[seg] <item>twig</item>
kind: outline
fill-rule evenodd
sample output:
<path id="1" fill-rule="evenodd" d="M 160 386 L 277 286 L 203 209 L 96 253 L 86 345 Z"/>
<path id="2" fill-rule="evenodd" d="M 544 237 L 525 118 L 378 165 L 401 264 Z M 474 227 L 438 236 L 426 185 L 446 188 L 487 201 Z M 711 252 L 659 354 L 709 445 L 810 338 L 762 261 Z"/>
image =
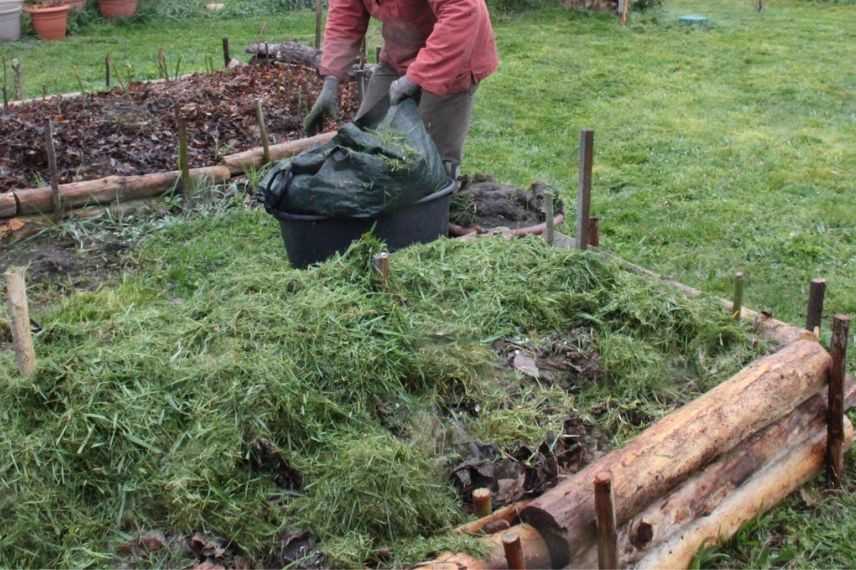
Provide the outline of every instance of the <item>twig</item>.
<path id="1" fill-rule="evenodd" d="M 105 57 L 105 85 L 108 90 L 111 88 L 111 82 L 112 60 L 112 56 L 108 53 Z"/>
<path id="2" fill-rule="evenodd" d="M 178 57 L 175 68 L 174 79 L 175 80 L 177 81 L 180 77 L 180 70 L 182 62 L 182 57 L 181 53 Z"/>
<path id="3" fill-rule="evenodd" d="M 80 93 L 85 94 L 86 92 L 80 73 L 79 66 L 75 65 L 72 68 L 77 83 L 78 89 Z"/>
<path id="4" fill-rule="evenodd" d="M 160 48 L 158 54 L 158 74 L 159 78 L 164 80 L 168 80 L 168 70 L 164 48 Z"/>
<path id="5" fill-rule="evenodd" d="M 271 161 L 270 146 L 268 131 L 266 125 L 263 106 L 261 100 L 257 100 L 256 105 L 256 112 L 258 125 L 260 130 L 260 134 L 263 151 L 263 163 L 266 164 Z"/>
<path id="6" fill-rule="evenodd" d="M 64 217 L 64 204 L 62 195 L 59 188 L 59 179 L 55 148 L 53 139 L 54 137 L 52 120 L 48 119 L 46 129 L 46 136 L 45 145 L 48 161 L 50 178 L 51 194 L 51 200 L 53 208 L 55 221 L 60 222 Z"/>
<path id="7" fill-rule="evenodd" d="M 33 345 L 25 278 L 25 270 L 21 268 L 10 268 L 5 272 L 7 299 L 7 304 L 18 370 L 22 376 L 29 377 L 33 375 L 36 369 L 36 358 Z"/>
<path id="8" fill-rule="evenodd" d="M 576 245 L 579 250 L 587 249 L 589 242 L 589 234 L 588 229 L 590 213 L 594 141 L 594 131 L 587 129 L 580 132 L 580 161 L 579 184 L 576 207 Z"/>
<path id="9" fill-rule="evenodd" d="M 4 55 L 2 58 L 3 76 L 2 89 L 3 105 L 4 111 L 8 111 L 9 104 L 8 83 L 7 58 Z"/>
<path id="10" fill-rule="evenodd" d="M 806 320 L 806 329 L 812 332 L 819 331 L 822 323 L 826 285 L 826 279 L 816 278 L 811 281 L 810 286 Z"/>
<path id="11" fill-rule="evenodd" d="M 832 362 L 829 375 L 827 431 L 827 454 L 826 458 L 827 478 L 827 484 L 832 488 L 840 488 L 842 483 L 844 468 L 844 385 L 846 373 L 847 348 L 849 337 L 849 329 L 850 317 L 843 315 L 836 315 L 833 319 L 830 351 Z"/>

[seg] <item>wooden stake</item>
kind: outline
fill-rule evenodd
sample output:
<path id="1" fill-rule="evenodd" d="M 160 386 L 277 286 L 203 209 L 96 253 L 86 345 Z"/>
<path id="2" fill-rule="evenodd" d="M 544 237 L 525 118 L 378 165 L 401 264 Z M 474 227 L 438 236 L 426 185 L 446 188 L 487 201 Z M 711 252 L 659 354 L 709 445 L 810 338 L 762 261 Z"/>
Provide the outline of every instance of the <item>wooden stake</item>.
<path id="1" fill-rule="evenodd" d="M 589 234 L 588 230 L 590 211 L 592 179 L 594 131 L 586 129 L 580 132 L 580 159 L 579 186 L 577 195 L 576 244 L 578 250 L 586 250 L 589 243 Z"/>
<path id="2" fill-rule="evenodd" d="M 48 118 L 46 129 L 45 147 L 48 160 L 50 179 L 51 195 L 51 199 L 55 220 L 58 222 L 62 220 L 64 216 L 64 204 L 59 187 L 59 178 L 54 141 L 53 122 Z"/>
<path id="3" fill-rule="evenodd" d="M 502 535 L 502 541 L 507 563 L 509 570 L 525 570 L 525 566 L 522 545 L 519 535 L 513 531 L 509 531 Z"/>
<path id="4" fill-rule="evenodd" d="M 473 491 L 472 495 L 474 510 L 475 514 L 480 518 L 488 516 L 492 513 L 492 494 L 490 489 L 486 488 L 478 488 Z"/>
<path id="5" fill-rule="evenodd" d="M 5 56 L 2 57 L 3 76 L 2 85 L 2 89 L 3 105 L 4 111 L 8 111 L 9 101 L 8 84 L 8 80 L 7 61 Z"/>
<path id="6" fill-rule="evenodd" d="M 18 370 L 22 376 L 29 377 L 33 375 L 36 369 L 36 360 L 30 325 L 29 312 L 25 278 L 25 270 L 21 268 L 10 268 L 5 273 L 7 292 L 7 303 Z"/>
<path id="7" fill-rule="evenodd" d="M 615 570 L 619 569 L 618 557 L 616 520 L 611 477 L 609 473 L 599 473 L 594 480 L 594 493 L 598 540 L 598 566 L 600 570 Z"/>
<path id="8" fill-rule="evenodd" d="M 105 85 L 108 90 L 111 86 L 111 81 L 112 59 L 109 53 L 105 57 Z"/>
<path id="9" fill-rule="evenodd" d="M 389 253 L 383 252 L 373 256 L 373 268 L 377 276 L 382 287 L 388 288 L 390 272 L 390 258 Z"/>
<path id="10" fill-rule="evenodd" d="M 225 36 L 222 40 L 222 47 L 224 63 L 224 68 L 228 68 L 231 61 L 230 49 L 229 38 Z"/>
<path id="11" fill-rule="evenodd" d="M 599 247 L 599 217 L 591 217 L 589 220 L 589 242 L 590 246 L 595 247 Z"/>
<path id="12" fill-rule="evenodd" d="M 732 316 L 735 320 L 739 320 L 741 318 L 744 292 L 744 276 L 743 272 L 738 272 L 735 274 L 734 289 L 734 294 L 732 306 Z"/>
<path id="13" fill-rule="evenodd" d="M 381 47 L 377 47 L 376 50 L 376 63 L 379 64 L 381 59 L 382 48 Z"/>
<path id="14" fill-rule="evenodd" d="M 629 13 L 630 7 L 632 0 L 620 0 L 619 2 L 621 11 L 620 16 L 620 21 L 621 25 L 626 25 L 628 21 L 629 17 Z"/>
<path id="15" fill-rule="evenodd" d="M 11 67 L 13 71 L 14 78 L 15 96 L 16 100 L 19 100 L 23 99 L 23 77 L 22 66 L 20 60 L 14 57 L 11 61 Z"/>
<path id="16" fill-rule="evenodd" d="M 256 107 L 257 122 L 260 130 L 260 134 L 263 151 L 263 163 L 267 164 L 271 161 L 270 144 L 268 132 L 266 125 L 263 106 L 261 100 L 257 100 Z"/>
<path id="17" fill-rule="evenodd" d="M 554 217 L 554 194 L 551 192 L 544 192 L 545 205 L 545 229 L 544 236 L 545 240 L 548 245 L 553 245 L 555 236 Z"/>
<path id="18" fill-rule="evenodd" d="M 820 328 L 822 323 L 824 303 L 826 287 L 826 280 L 821 278 L 816 278 L 811 281 L 810 286 L 806 320 L 806 329 L 812 332 Z"/>
<path id="19" fill-rule="evenodd" d="M 322 0 L 315 0 L 315 14 L 316 18 L 315 27 L 315 40 L 314 47 L 320 50 L 321 46 L 323 27 L 323 4 Z"/>
<path id="20" fill-rule="evenodd" d="M 180 175 L 179 184 L 181 193 L 184 200 L 189 199 L 192 189 L 192 182 L 190 174 L 189 159 L 189 143 L 185 120 L 181 117 L 179 108 L 176 106 L 176 118 L 179 146 L 178 158 Z"/>
<path id="21" fill-rule="evenodd" d="M 846 362 L 850 317 L 843 315 L 836 315 L 833 319 L 830 352 L 832 360 L 829 376 L 827 430 L 827 484 L 832 488 L 840 488 L 843 478 L 844 466 L 844 384 L 846 373 Z"/>

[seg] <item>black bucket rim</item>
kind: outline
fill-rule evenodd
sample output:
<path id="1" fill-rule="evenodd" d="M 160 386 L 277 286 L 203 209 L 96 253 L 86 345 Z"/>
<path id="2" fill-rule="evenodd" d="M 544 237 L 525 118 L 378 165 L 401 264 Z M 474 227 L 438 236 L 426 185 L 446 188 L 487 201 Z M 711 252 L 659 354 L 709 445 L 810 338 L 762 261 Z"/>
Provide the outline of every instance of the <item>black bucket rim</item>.
<path id="1" fill-rule="evenodd" d="M 272 216 L 281 221 L 292 221 L 315 222 L 337 220 L 362 220 L 366 221 L 378 218 L 375 217 L 336 217 L 306 214 L 295 214 L 278 210 L 273 212 L 268 211 Z M 441 198 L 454 192 L 457 187 L 457 181 L 451 181 L 449 185 L 438 191 L 428 195 L 416 202 L 406 206 L 399 211 L 418 206 Z M 381 214 L 384 215 L 394 214 L 395 212 Z"/>

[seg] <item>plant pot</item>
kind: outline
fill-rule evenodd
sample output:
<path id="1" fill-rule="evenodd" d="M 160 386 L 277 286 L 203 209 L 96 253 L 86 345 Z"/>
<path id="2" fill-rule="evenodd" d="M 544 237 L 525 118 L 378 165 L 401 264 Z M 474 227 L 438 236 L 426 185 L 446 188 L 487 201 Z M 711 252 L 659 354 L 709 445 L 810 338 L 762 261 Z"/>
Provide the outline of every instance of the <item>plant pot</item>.
<path id="1" fill-rule="evenodd" d="M 21 28 L 21 14 L 23 6 L 23 0 L 0 0 L 0 41 L 16 41 L 20 38 Z"/>
<path id="2" fill-rule="evenodd" d="M 99 0 L 99 10 L 104 17 L 109 19 L 116 18 L 121 18 L 134 16 L 137 12 L 138 4 L 138 0 Z"/>
<path id="3" fill-rule="evenodd" d="M 47 41 L 54 41 L 61 40 L 65 38 L 68 25 L 68 17 L 71 7 L 67 4 L 53 6 L 44 6 L 38 5 L 25 7 L 25 11 L 29 13 L 32 19 L 32 23 L 35 30 L 40 39 Z"/>
<path id="4" fill-rule="evenodd" d="M 450 198 L 457 186 L 454 182 L 446 188 L 399 210 L 376 218 L 331 218 L 322 216 L 302 215 L 280 212 L 272 213 L 279 221 L 284 244 L 291 264 L 297 268 L 303 268 L 346 250 L 352 242 L 357 240 L 365 233 L 371 231 L 379 238 L 385 241 L 391 252 L 416 243 L 428 243 L 448 234 Z"/>

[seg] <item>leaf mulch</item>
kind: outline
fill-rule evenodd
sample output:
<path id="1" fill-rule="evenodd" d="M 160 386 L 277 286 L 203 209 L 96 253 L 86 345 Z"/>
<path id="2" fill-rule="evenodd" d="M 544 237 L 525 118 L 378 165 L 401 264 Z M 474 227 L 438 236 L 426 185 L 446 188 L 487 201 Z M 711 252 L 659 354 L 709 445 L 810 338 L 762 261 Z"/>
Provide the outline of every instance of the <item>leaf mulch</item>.
<path id="1" fill-rule="evenodd" d="M 135 175 L 177 169 L 176 110 L 187 123 L 191 168 L 215 165 L 225 155 L 261 146 L 256 116 L 256 101 L 262 99 L 272 144 L 302 137 L 302 121 L 321 89 L 323 83 L 314 69 L 288 65 L 246 65 L 233 70 L 197 75 L 174 81 L 132 84 L 126 91 L 120 88 L 73 98 L 53 97 L 0 111 L 0 192 L 43 185 L 49 177 L 44 128 L 48 119 L 54 122 L 56 152 L 61 183 L 93 179 L 111 175 Z M 351 117 L 359 105 L 356 83 L 350 82 L 343 86 L 340 103 L 342 117 Z"/>

